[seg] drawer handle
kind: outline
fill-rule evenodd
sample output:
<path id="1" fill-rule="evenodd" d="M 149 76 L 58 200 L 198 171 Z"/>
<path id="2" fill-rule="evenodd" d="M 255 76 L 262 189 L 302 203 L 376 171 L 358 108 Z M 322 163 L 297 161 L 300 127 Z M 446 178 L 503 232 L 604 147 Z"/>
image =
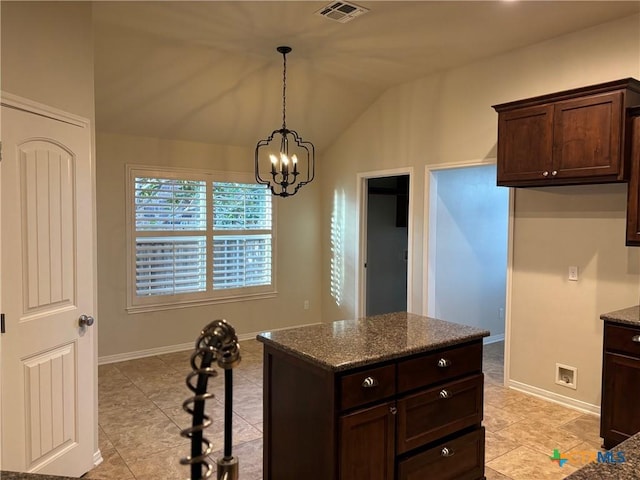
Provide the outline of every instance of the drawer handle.
<path id="1" fill-rule="evenodd" d="M 445 389 L 444 389 L 439 392 L 439 394 L 440 398 L 445 399 L 450 398 L 451 396 L 450 392 Z"/>
<path id="2" fill-rule="evenodd" d="M 391 414 L 396 415 L 397 413 L 397 408 L 393 406 L 391 408 L 390 406 L 390 410 L 389 408 Z"/>
<path id="3" fill-rule="evenodd" d="M 363 388 L 372 388 L 377 386 L 378 384 L 377 380 L 370 376 L 368 376 L 363 380 L 362 385 Z"/>
<path id="4" fill-rule="evenodd" d="M 545 177 L 547 177 L 549 174 L 549 172 L 547 171 L 545 171 L 541 174 Z"/>
<path id="5" fill-rule="evenodd" d="M 640 343 L 640 335 L 636 335 L 632 337 L 632 341 L 636 343 Z"/>
<path id="6" fill-rule="evenodd" d="M 558 172 L 555 170 L 551 172 L 552 176 L 556 176 Z"/>
<path id="7" fill-rule="evenodd" d="M 441 456 L 444 457 L 450 457 L 454 455 L 454 451 L 450 449 L 447 447 L 443 447 L 441 451 Z"/>
<path id="8" fill-rule="evenodd" d="M 437 366 L 440 368 L 446 368 L 450 366 L 451 365 L 451 361 L 447 359 L 443 358 L 442 358 L 438 360 Z"/>

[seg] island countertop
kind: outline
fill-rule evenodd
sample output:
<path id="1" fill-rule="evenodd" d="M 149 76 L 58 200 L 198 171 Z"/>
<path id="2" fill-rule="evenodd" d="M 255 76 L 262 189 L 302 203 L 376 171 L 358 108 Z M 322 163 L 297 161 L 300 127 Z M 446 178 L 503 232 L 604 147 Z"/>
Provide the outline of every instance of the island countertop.
<path id="1" fill-rule="evenodd" d="M 65 477 L 45 475 L 38 474 L 24 473 L 13 472 L 5 471 L 0 471 L 0 479 L 5 480 L 74 480 L 70 477 Z"/>
<path id="2" fill-rule="evenodd" d="M 640 305 L 631 307 L 603 314 L 599 316 L 602 320 L 609 321 L 622 324 L 626 324 L 634 326 L 640 326 Z"/>
<path id="3" fill-rule="evenodd" d="M 265 344 L 311 362 L 324 369 L 336 372 L 393 359 L 477 340 L 489 335 L 489 331 L 477 328 L 404 312 L 399 312 L 350 320 L 346 320 L 260 333 L 256 338 Z"/>

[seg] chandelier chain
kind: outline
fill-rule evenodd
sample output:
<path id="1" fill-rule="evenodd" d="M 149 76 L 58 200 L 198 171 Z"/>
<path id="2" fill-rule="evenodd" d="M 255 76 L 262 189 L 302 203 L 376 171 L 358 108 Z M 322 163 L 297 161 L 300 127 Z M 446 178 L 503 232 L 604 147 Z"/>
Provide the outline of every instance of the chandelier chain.
<path id="1" fill-rule="evenodd" d="M 286 130 L 286 53 L 283 53 L 283 108 L 282 112 L 283 118 L 283 124 L 282 128 Z"/>

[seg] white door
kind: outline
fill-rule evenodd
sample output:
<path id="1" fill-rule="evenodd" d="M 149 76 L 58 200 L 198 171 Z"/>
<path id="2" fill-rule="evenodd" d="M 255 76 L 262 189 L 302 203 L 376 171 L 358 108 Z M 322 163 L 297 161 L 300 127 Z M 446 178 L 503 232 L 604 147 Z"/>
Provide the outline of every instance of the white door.
<path id="1" fill-rule="evenodd" d="M 78 477 L 92 468 L 97 425 L 96 402 L 96 327 L 81 327 L 78 320 L 81 315 L 93 316 L 95 311 L 94 292 L 94 186 L 89 123 L 85 120 L 48 109 L 33 107 L 5 98 L 2 103 L 1 220 L 2 249 L 0 258 L 1 304 L 5 316 L 6 332 L 1 336 L 2 412 L 2 469 Z"/>

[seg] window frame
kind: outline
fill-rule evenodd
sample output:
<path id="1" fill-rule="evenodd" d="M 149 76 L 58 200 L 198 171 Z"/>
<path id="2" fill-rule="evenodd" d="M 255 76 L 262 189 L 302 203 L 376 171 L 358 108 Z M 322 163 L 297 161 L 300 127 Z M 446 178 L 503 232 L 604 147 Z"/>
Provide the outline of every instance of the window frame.
<path id="1" fill-rule="evenodd" d="M 213 237 L 217 234 L 213 227 L 213 190 L 212 186 L 214 182 L 227 182 L 256 184 L 253 174 L 241 172 L 229 172 L 188 168 L 168 167 L 126 164 L 126 214 L 127 312 L 134 313 L 181 308 L 202 305 L 236 302 L 276 297 L 277 293 L 276 276 L 277 254 L 277 202 L 271 197 L 272 220 L 271 225 L 271 285 L 217 289 L 213 289 Z M 135 177 L 144 177 L 204 181 L 206 186 L 206 227 L 203 233 L 206 247 L 206 290 L 202 292 L 194 292 L 164 295 L 137 296 L 136 291 L 136 244 L 137 234 L 135 216 Z M 188 232 L 150 232 L 150 236 L 182 236 Z"/>

